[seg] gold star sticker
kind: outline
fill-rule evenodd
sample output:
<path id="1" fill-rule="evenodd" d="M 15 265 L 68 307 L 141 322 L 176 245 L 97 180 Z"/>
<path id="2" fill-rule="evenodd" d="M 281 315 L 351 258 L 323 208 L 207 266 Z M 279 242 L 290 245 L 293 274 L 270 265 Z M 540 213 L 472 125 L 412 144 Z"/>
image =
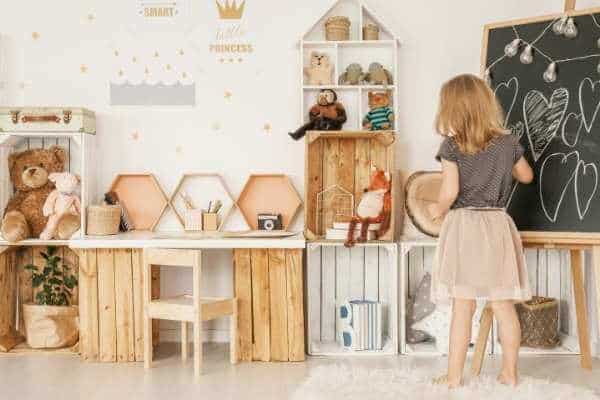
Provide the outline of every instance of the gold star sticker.
<path id="1" fill-rule="evenodd" d="M 133 56 L 135 57 L 132 57 L 132 62 L 135 63 L 137 62 L 137 57 Z"/>
<path id="2" fill-rule="evenodd" d="M 167 64 L 165 68 L 167 69 L 165 70 L 171 70 L 171 68 L 172 68 L 170 64 Z"/>
<path id="3" fill-rule="evenodd" d="M 183 49 L 179 49 L 178 52 L 179 55 L 184 55 L 184 50 Z"/>
<path id="4" fill-rule="evenodd" d="M 38 40 L 40 38 L 40 34 L 37 32 L 32 32 L 32 34 L 31 35 L 33 40 Z"/>
<path id="5" fill-rule="evenodd" d="M 136 131 L 131 134 L 131 138 L 136 141 L 138 140 L 140 136 L 139 132 Z"/>
<path id="6" fill-rule="evenodd" d="M 263 127 L 263 130 L 266 132 L 264 133 L 270 134 L 272 130 L 272 127 L 270 123 L 265 123 Z"/>
<path id="7" fill-rule="evenodd" d="M 159 52 L 157 51 L 155 51 L 154 56 L 156 58 L 160 57 L 159 56 Z"/>
<path id="8" fill-rule="evenodd" d="M 118 75 L 122 77 L 124 75 L 124 71 L 121 69 L 118 71 Z"/>
<path id="9" fill-rule="evenodd" d="M 224 98 L 226 99 L 230 99 L 232 97 L 232 93 L 229 91 L 225 91 L 224 94 Z"/>
<path id="10" fill-rule="evenodd" d="M 118 50 L 114 50 L 114 54 L 115 56 L 119 56 L 119 51 Z"/>
<path id="11" fill-rule="evenodd" d="M 88 67 L 86 65 L 82 64 L 81 66 L 80 64 L 80 72 L 83 73 L 87 73 L 88 71 Z"/>

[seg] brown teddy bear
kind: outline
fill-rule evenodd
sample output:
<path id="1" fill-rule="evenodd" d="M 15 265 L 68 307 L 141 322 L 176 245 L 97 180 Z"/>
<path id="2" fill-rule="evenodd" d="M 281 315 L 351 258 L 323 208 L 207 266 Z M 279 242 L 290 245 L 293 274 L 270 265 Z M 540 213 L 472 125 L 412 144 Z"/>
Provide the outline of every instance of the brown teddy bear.
<path id="1" fill-rule="evenodd" d="M 1 231 L 3 238 L 10 242 L 17 242 L 31 237 L 38 238 L 46 226 L 48 219 L 43 213 L 43 206 L 48 196 L 54 189 L 54 185 L 49 179 L 50 173 L 63 172 L 66 160 L 66 154 L 64 148 L 53 146 L 47 149 L 33 149 L 11 154 L 8 160 L 10 177 L 14 188 L 14 194 L 7 204 L 2 222 Z"/>

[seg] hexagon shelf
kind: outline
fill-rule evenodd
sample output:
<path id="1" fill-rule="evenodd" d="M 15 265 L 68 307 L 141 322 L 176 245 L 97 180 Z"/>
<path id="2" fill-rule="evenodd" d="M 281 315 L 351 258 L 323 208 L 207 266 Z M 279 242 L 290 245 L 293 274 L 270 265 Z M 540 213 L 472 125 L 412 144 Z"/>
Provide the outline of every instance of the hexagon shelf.
<path id="1" fill-rule="evenodd" d="M 257 215 L 263 213 L 274 214 L 282 214 L 283 229 L 287 230 L 295 218 L 302 205 L 302 201 L 298 193 L 287 176 L 282 174 L 270 174 L 268 175 L 251 175 L 248 179 L 238 199 L 237 203 L 240 210 L 250 228 L 254 230 L 258 229 Z"/>
<path id="2" fill-rule="evenodd" d="M 153 174 L 118 174 L 114 180 L 110 190 L 115 192 L 119 198 L 122 205 L 126 210 L 134 226 L 134 230 L 149 230 L 153 231 L 158 223 L 169 204 L 168 198 L 157 180 Z"/>
<path id="3" fill-rule="evenodd" d="M 184 221 L 186 206 L 180 194 L 185 193 L 193 203 L 197 209 L 207 209 L 210 201 L 219 200 L 223 203 L 219 216 L 218 230 L 221 230 L 229 217 L 235 206 L 235 201 L 222 177 L 218 174 L 214 173 L 185 173 L 180 179 L 170 199 L 170 204 L 182 226 L 185 227 Z"/>

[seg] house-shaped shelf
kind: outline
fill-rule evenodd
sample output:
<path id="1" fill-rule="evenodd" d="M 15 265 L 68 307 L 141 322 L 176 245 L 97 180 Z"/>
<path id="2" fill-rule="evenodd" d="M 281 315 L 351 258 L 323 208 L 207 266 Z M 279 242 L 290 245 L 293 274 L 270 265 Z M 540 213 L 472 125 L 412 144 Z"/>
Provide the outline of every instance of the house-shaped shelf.
<path id="1" fill-rule="evenodd" d="M 331 84 L 320 86 L 310 85 L 303 71 L 301 85 L 301 121 L 308 122 L 308 111 L 315 102 L 319 91 L 324 88 L 329 88 L 335 90 L 339 100 L 344 106 L 348 115 L 348 120 L 344 126 L 344 130 L 361 130 L 363 117 L 368 110 L 368 91 L 391 90 L 393 95 L 393 106 L 397 116 L 398 82 L 398 39 L 379 17 L 362 2 L 358 0 L 339 0 L 305 33 L 301 40 L 301 70 L 310 65 L 311 54 L 315 52 L 328 54 L 333 66 L 333 74 Z M 360 64 L 364 72 L 368 71 L 370 64 L 375 62 L 380 63 L 392 76 L 392 83 L 385 86 L 373 84 L 349 85 L 340 83 L 339 78 L 349 65 L 355 63 Z M 334 16 L 345 16 L 351 21 L 349 41 L 326 41 L 325 24 L 328 19 Z M 363 40 L 363 27 L 369 24 L 375 24 L 379 29 L 379 40 Z"/>
<path id="2" fill-rule="evenodd" d="M 235 201 L 230 191 L 220 174 L 212 173 L 185 173 L 180 179 L 170 199 L 170 204 L 182 226 L 184 226 L 186 207 L 185 203 L 181 197 L 181 194 L 185 193 L 193 203 L 194 207 L 198 209 L 208 209 L 208 205 L 212 201 L 220 200 L 223 204 L 219 213 L 219 230 L 221 230 L 228 219 L 235 206 Z"/>
<path id="3" fill-rule="evenodd" d="M 238 199 L 237 204 L 249 227 L 254 230 L 258 230 L 258 214 L 281 214 L 283 229 L 287 230 L 297 215 L 302 205 L 302 200 L 298 193 L 287 176 L 282 174 L 268 174 L 266 175 L 251 175 L 248 179 Z"/>
<path id="4" fill-rule="evenodd" d="M 117 195 L 121 204 L 126 210 L 135 230 L 154 230 L 168 206 L 169 200 L 156 178 L 153 174 L 145 173 L 136 173 L 132 174 L 118 174 L 110 187 L 110 191 L 114 191 Z"/>

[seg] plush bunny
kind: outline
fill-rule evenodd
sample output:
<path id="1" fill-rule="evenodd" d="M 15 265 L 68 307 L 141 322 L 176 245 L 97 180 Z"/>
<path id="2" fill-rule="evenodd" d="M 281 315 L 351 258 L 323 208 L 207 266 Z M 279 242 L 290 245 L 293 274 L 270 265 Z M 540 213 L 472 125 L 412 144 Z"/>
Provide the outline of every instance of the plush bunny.
<path id="1" fill-rule="evenodd" d="M 53 173 L 49 175 L 49 180 L 53 182 L 56 188 L 50 193 L 45 202 L 43 208 L 43 215 L 49 218 L 44 230 L 40 235 L 40 239 L 48 240 L 53 239 L 69 239 L 80 227 L 81 203 L 77 192 L 80 182 L 80 176 L 67 172 L 61 173 Z"/>

